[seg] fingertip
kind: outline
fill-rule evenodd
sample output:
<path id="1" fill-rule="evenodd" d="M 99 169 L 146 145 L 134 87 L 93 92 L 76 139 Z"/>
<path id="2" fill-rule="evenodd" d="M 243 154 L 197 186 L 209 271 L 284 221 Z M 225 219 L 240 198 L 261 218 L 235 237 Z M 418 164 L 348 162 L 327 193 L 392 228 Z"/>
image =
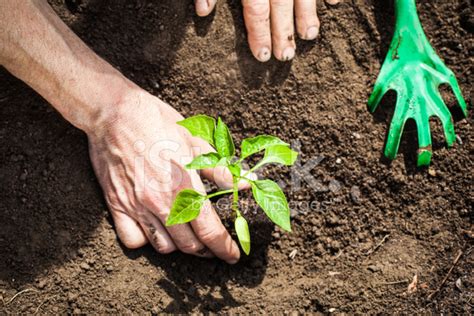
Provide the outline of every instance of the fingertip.
<path id="1" fill-rule="evenodd" d="M 195 0 L 195 7 L 196 13 L 197 15 L 202 17 L 207 15 L 209 10 L 209 8 L 208 4 L 206 0 Z"/>
<path id="2" fill-rule="evenodd" d="M 257 174 L 252 172 L 253 173 L 249 173 L 246 177 L 248 180 L 241 179 L 238 184 L 239 191 L 240 190 L 246 190 L 251 188 L 251 185 L 249 181 L 247 180 L 253 181 L 258 180 L 258 178 Z M 242 170 L 242 175 L 246 173 L 247 172 L 246 170 Z"/>
<path id="3" fill-rule="evenodd" d="M 292 47 L 288 47 L 284 49 L 281 55 L 278 59 L 281 61 L 288 61 L 294 58 L 295 54 L 295 49 Z"/>
<path id="4" fill-rule="evenodd" d="M 211 13 L 215 6 L 216 2 L 216 0 L 195 0 L 195 5 L 196 13 L 198 16 L 203 17 L 207 16 Z"/>
<path id="5" fill-rule="evenodd" d="M 336 5 L 336 4 L 340 3 L 340 0 L 326 0 L 328 4 L 332 5 Z"/>
<path id="6" fill-rule="evenodd" d="M 131 249 L 131 250 L 140 248 L 146 245 L 148 242 L 146 238 L 143 238 L 126 234 L 122 234 L 118 231 L 117 230 L 117 234 L 119 238 L 122 243 L 127 249 Z"/>
<path id="7" fill-rule="evenodd" d="M 262 62 L 266 62 L 270 60 L 271 56 L 271 52 L 269 48 L 268 47 L 265 47 L 261 48 L 256 56 L 255 56 L 258 61 Z"/>
<path id="8" fill-rule="evenodd" d="M 232 175 L 228 168 L 221 166 L 218 167 L 206 169 L 201 170 L 201 176 L 211 181 L 215 182 L 218 187 L 224 189 L 228 189 L 232 188 L 233 184 L 232 179 Z"/>
<path id="9" fill-rule="evenodd" d="M 238 189 L 241 190 L 246 190 L 250 189 L 251 185 L 247 181 L 243 180 L 240 180 L 238 184 Z"/>
<path id="10" fill-rule="evenodd" d="M 302 38 L 305 40 L 315 40 L 319 33 L 319 28 L 316 26 L 312 26 L 308 28 L 304 37 Z"/>
<path id="11" fill-rule="evenodd" d="M 239 261 L 240 257 L 240 251 L 235 241 L 232 241 L 232 248 L 230 257 L 225 261 L 229 264 L 233 265 L 237 263 Z"/>
<path id="12" fill-rule="evenodd" d="M 127 215 L 120 212 L 116 212 L 112 211 L 112 216 L 114 220 L 116 232 L 119 239 L 126 248 L 131 249 L 136 249 L 146 245 L 148 241 L 143 231 L 139 225 L 135 220 L 131 218 Z"/>

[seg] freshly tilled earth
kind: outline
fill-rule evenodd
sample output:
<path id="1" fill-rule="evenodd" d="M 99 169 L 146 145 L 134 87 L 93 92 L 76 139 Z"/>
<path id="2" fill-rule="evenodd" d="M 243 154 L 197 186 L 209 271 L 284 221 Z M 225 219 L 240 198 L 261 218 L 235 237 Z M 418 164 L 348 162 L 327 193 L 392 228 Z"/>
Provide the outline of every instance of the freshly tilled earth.
<path id="1" fill-rule="evenodd" d="M 293 168 L 267 167 L 262 174 L 283 184 L 293 210 L 293 233 L 280 232 L 244 197 L 243 206 L 251 223 L 252 253 L 233 267 L 216 260 L 205 260 L 177 253 L 165 256 L 159 255 L 149 246 L 133 251 L 123 249 L 116 236 L 88 157 L 86 136 L 63 120 L 40 96 L 2 69 L 0 73 L 0 277 L 0 313 L 73 313 L 248 312 L 307 312 L 361 314 L 430 313 L 471 314 L 473 301 L 472 204 L 473 135 L 471 118 L 463 119 L 448 88 L 442 94 L 453 112 L 458 139 L 454 148 L 447 150 L 439 121 L 432 121 L 433 157 L 430 168 L 416 169 L 416 126 L 407 126 L 397 159 L 391 163 L 382 157 L 385 137 L 393 110 L 394 96 L 388 96 L 374 116 L 367 111 L 366 103 L 387 50 L 393 30 L 393 5 L 379 1 L 346 1 L 334 7 L 318 4 L 322 30 L 317 42 L 298 42 L 297 57 L 291 62 L 257 63 L 248 50 L 239 1 L 219 1 L 216 13 L 207 18 L 195 17 L 191 1 L 101 1 L 97 0 L 67 1 L 53 0 L 53 7 L 73 30 L 100 55 L 142 87 L 174 106 L 185 116 L 201 113 L 223 117 L 238 140 L 259 134 L 274 134 L 289 142 L 302 153 L 298 168 L 310 170 L 305 179 L 298 178 Z M 471 0 L 444 1 L 419 1 L 420 18 L 433 45 L 457 76 L 468 105 L 472 103 L 474 24 Z M 416 291 L 409 292 L 407 287 L 417 276 Z M 228 220 L 228 211 L 222 210 L 222 217 Z M 461 253 L 456 266 L 452 261 Z M 442 282 L 452 266 L 448 279 Z"/>

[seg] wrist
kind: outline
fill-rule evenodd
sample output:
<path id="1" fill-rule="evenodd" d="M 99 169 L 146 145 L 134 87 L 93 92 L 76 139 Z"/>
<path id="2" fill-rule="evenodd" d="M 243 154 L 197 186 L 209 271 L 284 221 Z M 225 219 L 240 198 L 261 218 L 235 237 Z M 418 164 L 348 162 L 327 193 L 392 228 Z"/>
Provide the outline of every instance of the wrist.
<path id="1" fill-rule="evenodd" d="M 123 77 L 121 82 L 118 80 L 109 80 L 96 92 L 93 100 L 83 108 L 80 107 L 80 112 L 76 118 L 69 121 L 74 125 L 85 132 L 91 138 L 100 138 L 105 135 L 112 125 L 130 116 L 130 113 L 137 109 L 136 104 L 137 106 L 141 96 L 145 91 L 140 88 L 127 79 Z"/>

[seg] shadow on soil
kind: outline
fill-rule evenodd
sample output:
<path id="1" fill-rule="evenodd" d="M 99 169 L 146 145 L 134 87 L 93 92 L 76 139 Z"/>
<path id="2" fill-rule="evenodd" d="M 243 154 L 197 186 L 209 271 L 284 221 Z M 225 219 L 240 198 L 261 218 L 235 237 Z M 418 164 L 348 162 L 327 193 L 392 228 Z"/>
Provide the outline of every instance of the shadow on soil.
<path id="1" fill-rule="evenodd" d="M 281 85 L 287 78 L 291 69 L 292 62 L 280 62 L 273 57 L 267 62 L 263 63 L 258 61 L 252 54 L 248 45 L 245 27 L 243 19 L 243 14 L 242 5 L 240 0 L 228 0 L 228 4 L 234 21 L 235 29 L 235 50 L 237 54 L 240 71 L 245 85 L 253 89 L 260 88 L 264 83 L 268 83 L 271 85 Z M 311 45 L 310 44 L 304 45 L 306 51 Z"/>
<path id="2" fill-rule="evenodd" d="M 271 240 L 272 224 L 259 222 L 249 224 L 252 235 L 252 248 L 250 257 L 241 252 L 241 260 L 235 265 L 224 264 L 220 259 L 204 259 L 180 253 L 175 253 L 165 256 L 158 254 L 150 245 L 134 251 L 122 247 L 123 251 L 129 258 L 134 259 L 143 256 L 153 265 L 158 266 L 165 272 L 165 276 L 155 284 L 167 293 L 172 300 L 162 311 L 168 313 L 189 313 L 197 308 L 202 312 L 218 312 L 225 308 L 240 306 L 246 303 L 235 300 L 229 291 L 231 287 L 252 288 L 258 286 L 262 281 L 266 273 L 268 258 L 268 246 Z M 230 227 L 228 231 L 234 231 Z"/>
<path id="3" fill-rule="evenodd" d="M 30 282 L 52 265 L 60 264 L 75 256 L 80 248 L 86 245 L 105 213 L 104 203 L 90 163 L 87 147 L 87 140 L 83 133 L 73 128 L 55 112 L 51 109 L 47 103 L 29 88 L 0 68 L 0 81 L 2 88 L 0 93 L 0 181 L 0 283 L 4 281 L 14 287 Z"/>

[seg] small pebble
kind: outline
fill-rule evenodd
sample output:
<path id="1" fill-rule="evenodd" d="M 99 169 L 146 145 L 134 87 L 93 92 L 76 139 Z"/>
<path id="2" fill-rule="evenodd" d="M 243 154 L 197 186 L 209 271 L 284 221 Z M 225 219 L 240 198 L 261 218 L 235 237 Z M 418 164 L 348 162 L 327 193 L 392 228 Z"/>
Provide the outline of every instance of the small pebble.
<path id="1" fill-rule="evenodd" d="M 47 282 L 44 280 L 40 280 L 42 281 L 39 281 L 37 286 L 39 289 L 43 289 L 46 285 Z"/>
<path id="2" fill-rule="evenodd" d="M 429 175 L 433 177 L 436 177 L 437 174 L 435 170 L 431 168 L 428 170 Z"/>
<path id="3" fill-rule="evenodd" d="M 375 265 L 370 265 L 366 268 L 370 271 L 373 272 L 377 272 L 381 270 L 381 268 L 379 266 Z"/>
<path id="4" fill-rule="evenodd" d="M 68 293 L 67 299 L 69 303 L 71 303 L 75 301 L 77 299 L 78 295 L 73 293 Z"/>
<path id="5" fill-rule="evenodd" d="M 334 193 L 338 192 L 341 188 L 341 186 L 339 182 L 339 181 L 333 179 L 333 180 L 330 181 L 329 186 L 329 190 Z"/>
<path id="6" fill-rule="evenodd" d="M 159 307 L 158 306 L 154 306 L 151 311 L 152 311 L 153 314 L 156 315 L 160 314 L 160 310 L 161 311 Z"/>
<path id="7" fill-rule="evenodd" d="M 342 161 L 341 158 L 337 158 L 336 160 L 336 164 L 341 164 Z"/>
<path id="8" fill-rule="evenodd" d="M 80 266 L 82 269 L 86 271 L 90 269 L 91 268 L 90 265 L 85 262 L 84 262 L 80 264 Z"/>
<path id="9" fill-rule="evenodd" d="M 353 202 L 357 204 L 360 203 L 360 194 L 361 196 L 360 190 L 358 186 L 352 186 L 350 193 L 351 198 L 353 201 Z"/>

